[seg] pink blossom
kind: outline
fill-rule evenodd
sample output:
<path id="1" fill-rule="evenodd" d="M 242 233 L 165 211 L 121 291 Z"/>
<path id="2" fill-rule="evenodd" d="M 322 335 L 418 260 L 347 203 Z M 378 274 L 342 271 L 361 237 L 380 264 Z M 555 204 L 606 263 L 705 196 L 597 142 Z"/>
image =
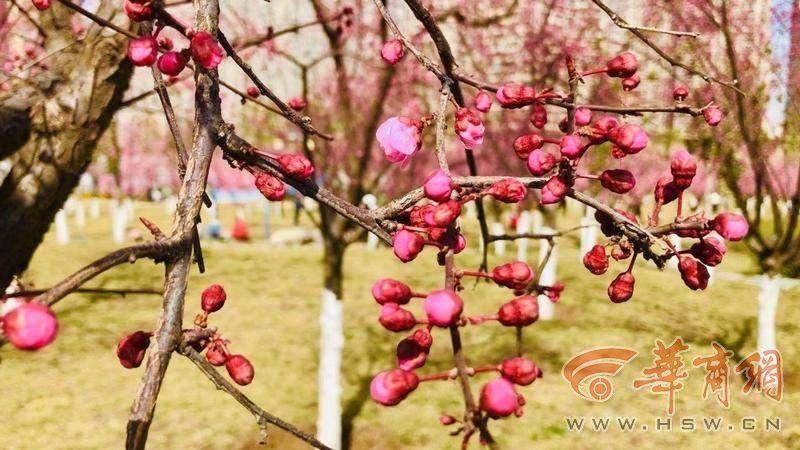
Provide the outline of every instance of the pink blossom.
<path id="1" fill-rule="evenodd" d="M 673 99 L 677 101 L 682 101 L 686 99 L 689 94 L 689 90 L 687 86 L 683 84 L 678 84 L 673 90 Z"/>
<path id="2" fill-rule="evenodd" d="M 626 124 L 613 129 L 607 134 L 610 141 L 626 154 L 631 155 L 639 152 L 647 146 L 649 139 L 647 133 L 640 126 L 632 124 Z"/>
<path id="3" fill-rule="evenodd" d="M 591 123 L 592 115 L 592 111 L 585 107 L 577 107 L 574 112 L 574 117 L 575 125 L 579 126 L 583 126 L 587 125 Z"/>
<path id="4" fill-rule="evenodd" d="M 139 367 L 144 359 L 145 353 L 150 343 L 152 333 L 139 330 L 129 335 L 120 340 L 116 349 L 116 354 L 122 366 L 129 369 Z"/>
<path id="5" fill-rule="evenodd" d="M 480 397 L 480 407 L 491 417 L 495 419 L 508 416 L 516 412 L 520 407 L 518 400 L 518 395 L 512 383 L 504 378 L 498 378 L 487 383 L 482 389 Z"/>
<path id="6" fill-rule="evenodd" d="M 381 372 L 374 377 L 370 384 L 370 394 L 372 399 L 378 403 L 385 406 L 393 406 L 398 404 L 417 388 L 420 380 L 414 372 L 400 369 L 394 369 Z"/>
<path id="7" fill-rule="evenodd" d="M 622 78 L 628 78 L 634 75 L 638 68 L 638 62 L 636 56 L 630 52 L 625 52 L 608 61 L 606 64 L 607 72 L 608 76 Z"/>
<path id="8" fill-rule="evenodd" d="M 713 126 L 717 126 L 721 121 L 723 117 L 723 113 L 721 108 L 717 104 L 713 104 L 703 109 L 703 116 L 708 125 Z"/>
<path id="9" fill-rule="evenodd" d="M 452 178 L 441 169 L 437 169 L 427 176 L 423 185 L 423 189 L 426 197 L 437 202 L 443 202 L 449 200 L 452 192 Z"/>
<path id="10" fill-rule="evenodd" d="M 503 108 L 512 109 L 519 108 L 533 104 L 536 100 L 537 96 L 536 92 L 534 88 L 520 83 L 509 82 L 502 85 L 498 90 L 495 96 Z"/>
<path id="11" fill-rule="evenodd" d="M 39 10 L 45 10 L 49 8 L 51 4 L 51 0 L 32 0 L 33 5 Z"/>
<path id="12" fill-rule="evenodd" d="M 405 53 L 405 49 L 403 44 L 401 40 L 397 39 L 392 39 L 383 44 L 381 48 L 380 53 L 381 57 L 390 65 L 394 65 L 402 59 Z"/>
<path id="13" fill-rule="evenodd" d="M 564 136 L 563 136 L 560 142 L 560 150 L 562 155 L 567 158 L 572 160 L 580 158 L 589 146 L 584 144 L 580 136 L 573 134 L 569 134 Z"/>
<path id="14" fill-rule="evenodd" d="M 37 302 L 23 302 L 1 317 L 2 331 L 10 343 L 20 350 L 37 350 L 49 344 L 55 339 L 58 329 L 58 323 L 56 317 L 49 307 Z"/>
<path id="15" fill-rule="evenodd" d="M 749 226 L 745 218 L 741 215 L 725 212 L 717 215 L 713 221 L 714 230 L 725 239 L 733 241 L 737 241 L 743 239 L 747 234 L 749 230 Z"/>
<path id="16" fill-rule="evenodd" d="M 476 148 L 482 144 L 485 132 L 485 128 L 480 119 L 473 111 L 468 108 L 459 108 L 456 113 L 455 120 L 455 129 L 461 140 L 468 149 Z"/>
<path id="17" fill-rule="evenodd" d="M 154 13 L 151 2 L 137 2 L 129 0 L 125 0 L 123 4 L 123 9 L 130 20 L 137 22 L 153 19 Z"/>
<path id="18" fill-rule="evenodd" d="M 448 327 L 454 325 L 460 317 L 463 307 L 463 301 L 454 291 L 446 289 L 434 291 L 427 295 L 423 303 L 423 308 L 427 315 L 429 324 L 434 326 L 443 327 Z"/>
<path id="19" fill-rule="evenodd" d="M 419 121 L 406 117 L 392 117 L 388 119 L 380 125 L 376 132 L 376 138 L 379 144 L 389 161 L 395 163 L 403 162 L 415 153 L 421 148 L 421 137 L 422 125 Z"/>
<path id="20" fill-rule="evenodd" d="M 488 189 L 487 193 L 499 201 L 506 203 L 516 203 L 522 201 L 525 197 L 527 193 L 527 187 L 521 182 L 513 178 L 506 178 L 496 182 Z"/>
<path id="21" fill-rule="evenodd" d="M 562 178 L 558 176 L 552 176 L 541 190 L 541 196 L 540 203 L 544 205 L 557 203 L 564 199 L 567 191 L 567 187 Z"/>
<path id="22" fill-rule="evenodd" d="M 627 78 L 623 79 L 622 84 L 623 91 L 629 92 L 635 89 L 639 85 L 641 80 L 639 74 L 637 73 Z"/>
<path id="23" fill-rule="evenodd" d="M 392 303 L 401 304 L 405 304 L 409 302 L 412 296 L 412 292 L 409 286 L 397 280 L 385 278 L 376 281 L 373 285 L 371 291 L 373 296 L 378 304 Z"/>
<path id="24" fill-rule="evenodd" d="M 492 104 L 492 100 L 490 95 L 483 91 L 480 91 L 474 99 L 474 106 L 476 110 L 486 113 L 491 109 Z"/>
<path id="25" fill-rule="evenodd" d="M 143 36 L 136 39 L 131 39 L 128 44 L 127 56 L 135 66 L 150 66 L 156 62 L 157 56 L 157 44 L 156 39 L 152 36 Z"/>
<path id="26" fill-rule="evenodd" d="M 199 31 L 192 36 L 190 44 L 190 48 L 192 55 L 199 65 L 208 70 L 214 69 L 219 65 L 223 58 L 223 50 L 214 37 L 209 33 L 205 31 Z"/>
<path id="27" fill-rule="evenodd" d="M 299 112 L 303 110 L 307 107 L 307 101 L 302 97 L 294 97 L 288 100 L 288 106 L 294 110 Z"/>
<path id="28" fill-rule="evenodd" d="M 169 76 L 176 76 L 180 74 L 186 66 L 187 62 L 186 58 L 182 54 L 181 52 L 170 51 L 163 54 L 159 57 L 157 65 L 159 70 L 163 73 Z"/>
<path id="29" fill-rule="evenodd" d="M 403 262 L 408 262 L 414 259 L 422 250 L 424 246 L 424 239 L 419 235 L 404 229 L 401 229 L 394 234 L 392 241 L 395 255 Z"/>
<path id="30" fill-rule="evenodd" d="M 379 322 L 388 330 L 395 332 L 405 331 L 413 328 L 417 323 L 416 319 L 411 312 L 394 303 L 384 303 L 381 308 L 379 318 Z"/>
<path id="31" fill-rule="evenodd" d="M 534 382 L 537 378 L 543 376 L 540 368 L 530 359 L 523 357 L 506 358 L 501 364 L 501 373 L 503 377 L 514 384 L 523 385 L 529 385 Z"/>
<path id="32" fill-rule="evenodd" d="M 532 175 L 537 176 L 543 176 L 552 170 L 556 163 L 555 156 L 549 153 L 539 149 L 536 149 L 531 152 L 527 160 L 527 166 Z"/>

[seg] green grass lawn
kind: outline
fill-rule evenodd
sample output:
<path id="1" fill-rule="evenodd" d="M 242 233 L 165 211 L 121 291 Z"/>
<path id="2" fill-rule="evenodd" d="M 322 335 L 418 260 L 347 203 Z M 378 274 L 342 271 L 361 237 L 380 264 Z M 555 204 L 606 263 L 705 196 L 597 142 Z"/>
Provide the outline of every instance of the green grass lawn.
<path id="1" fill-rule="evenodd" d="M 690 358 L 710 352 L 709 342 L 717 340 L 737 351 L 736 361 L 755 349 L 756 287 L 739 278 L 720 274 L 706 292 L 696 293 L 684 287 L 677 273 L 639 265 L 635 298 L 625 304 L 615 305 L 606 298 L 606 285 L 623 266 L 617 266 L 602 276 L 591 276 L 578 261 L 577 241 L 565 238 L 560 244 L 558 277 L 567 285 L 553 321 L 536 323 L 525 331 L 525 352 L 542 366 L 546 376 L 520 391 L 527 399 L 524 416 L 491 423 L 491 429 L 505 449 L 553 448 L 799 448 L 800 362 L 798 291 L 783 291 L 779 307 L 777 340 L 784 359 L 784 399 L 780 405 L 758 394 L 742 395 L 742 378 L 731 378 L 731 407 L 727 409 L 701 397 L 703 372 L 690 366 Z M 70 295 L 55 307 L 62 328 L 55 344 L 38 353 L 21 353 L 6 346 L 0 349 L 0 402 L 0 449 L 109 449 L 122 447 L 128 411 L 143 369 L 123 370 L 113 353 L 117 341 L 130 331 L 155 328 L 161 301 L 157 296 L 108 297 L 95 295 Z M 209 321 L 231 340 L 231 349 L 249 357 L 257 368 L 254 382 L 242 390 L 269 411 L 313 432 L 316 410 L 318 330 L 317 319 L 321 282 L 319 246 L 271 247 L 261 238 L 259 206 L 247 215 L 255 238 L 250 244 L 204 241 L 207 274 L 192 273 L 185 319 L 189 324 L 199 308 L 199 293 L 208 283 L 222 283 L 229 293 L 226 306 Z M 420 291 L 441 287 L 443 275 L 435 266 L 435 253 L 428 249 L 413 263 L 401 265 L 386 247 L 369 254 L 362 244 L 350 249 L 346 262 L 345 407 L 357 412 L 353 447 L 361 449 L 456 448 L 458 443 L 437 420 L 442 413 L 459 415 L 463 405 L 457 384 L 450 381 L 425 383 L 398 407 L 384 408 L 362 399 L 371 374 L 394 365 L 393 348 L 402 336 L 389 333 L 377 324 L 378 308 L 368 290 L 374 280 L 382 275 L 400 278 Z M 252 416 L 215 388 L 191 363 L 175 355 L 162 390 L 150 436 L 150 449 L 257 449 L 258 429 Z M 649 354 L 657 337 L 668 342 L 680 335 L 693 347 L 684 357 L 689 374 L 684 390 L 677 394 L 675 422 L 684 417 L 720 416 L 737 427 L 734 431 L 654 432 L 655 417 L 665 417 L 666 396 L 631 389 L 631 383 L 652 360 Z M 72 229 L 73 241 L 58 246 L 52 232 L 38 252 L 26 277 L 43 288 L 113 248 L 109 220 L 91 218 L 83 231 Z M 641 354 L 613 379 L 617 391 L 607 403 L 593 403 L 577 397 L 560 375 L 560 368 L 572 355 L 596 346 L 631 346 Z M 496 362 L 514 351 L 514 331 L 493 324 L 463 329 L 465 351 L 471 365 Z M 113 269 L 88 284 L 95 288 L 160 288 L 163 268 L 145 260 Z M 650 425 L 650 431 L 568 432 L 564 417 L 600 417 L 628 416 Z M 482 283 L 473 289 L 471 282 L 463 293 L 466 313 L 490 313 L 510 297 L 510 293 Z M 421 374 L 448 369 L 453 366 L 446 332 L 436 331 L 433 351 Z M 162 206 L 139 203 L 136 211 L 169 229 L 170 220 Z M 731 273 L 752 270 L 746 254 L 732 251 L 720 270 Z M 272 430 L 269 449 L 306 448 L 278 430 Z M 480 257 L 474 246 L 458 257 L 459 266 L 476 266 Z M 759 420 L 756 432 L 740 431 L 740 420 L 749 415 Z M 765 417 L 781 417 L 782 431 L 763 431 Z M 222 206 L 223 223 L 229 227 L 234 208 Z M 493 257 L 494 264 L 515 258 L 512 245 L 505 257 Z M 275 218 L 275 227 L 290 223 L 288 203 L 286 218 Z M 488 376 L 484 375 L 473 380 L 474 391 Z M 529 255 L 538 254 L 534 244 Z"/>

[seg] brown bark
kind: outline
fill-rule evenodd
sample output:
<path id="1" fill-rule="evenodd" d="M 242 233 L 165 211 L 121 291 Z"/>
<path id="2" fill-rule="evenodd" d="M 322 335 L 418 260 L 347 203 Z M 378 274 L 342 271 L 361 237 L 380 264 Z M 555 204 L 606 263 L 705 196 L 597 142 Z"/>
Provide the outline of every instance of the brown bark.
<path id="1" fill-rule="evenodd" d="M 4 290 L 12 278 L 26 269 L 33 254 L 45 235 L 56 213 L 63 205 L 92 159 L 98 141 L 118 109 L 133 69 L 124 57 L 127 38 L 118 35 L 108 36 L 98 27 L 91 28 L 82 42 L 70 46 L 75 38 L 69 24 L 69 11 L 63 8 L 52 8 L 41 16 L 42 25 L 49 30 L 44 52 L 57 54 L 46 61 L 49 69 L 13 87 L 11 96 L 0 99 L 0 117 L 13 117 L 13 123 L 4 121 L 7 126 L 0 127 L 0 156 L 11 162 L 11 170 L 0 182 L 0 291 Z"/>

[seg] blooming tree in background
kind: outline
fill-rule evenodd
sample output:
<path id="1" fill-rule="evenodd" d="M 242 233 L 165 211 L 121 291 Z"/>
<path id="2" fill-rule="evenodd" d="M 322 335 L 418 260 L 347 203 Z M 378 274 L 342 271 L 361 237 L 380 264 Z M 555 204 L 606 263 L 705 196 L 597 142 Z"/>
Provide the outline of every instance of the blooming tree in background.
<path id="1" fill-rule="evenodd" d="M 523 345 L 522 332 L 537 322 L 540 294 L 555 302 L 570 292 L 561 282 L 542 284 L 541 269 L 516 260 L 489 268 L 485 256 L 481 267 L 463 267 L 456 256 L 471 245 L 462 232 L 463 206 L 474 201 L 485 250 L 491 241 L 542 237 L 528 234 L 490 236 L 482 203 L 515 204 L 526 200 L 553 206 L 571 199 L 593 209 L 605 239 L 582 258 L 589 273 L 617 272 L 606 293 L 614 304 L 631 300 L 636 290 L 635 260 L 642 258 L 660 267 L 676 259 L 681 281 L 691 290 L 706 289 L 710 267 L 720 264 L 726 252 L 725 241 L 739 241 L 748 236 L 748 219 L 728 211 L 713 216 L 692 208 L 685 199 L 698 174 L 698 162 L 691 152 L 675 149 L 650 191 L 655 207 L 639 216 L 587 194 L 601 189 L 608 200 L 628 197 L 637 184 L 637 164 L 622 166 L 647 154 L 652 144 L 644 117 L 654 114 L 684 115 L 703 127 L 723 127 L 730 120 L 712 95 L 739 95 L 741 84 L 690 67 L 688 73 L 710 82 L 702 102 L 689 101 L 689 88 L 671 79 L 643 80 L 640 68 L 653 62 L 628 50 L 600 57 L 580 46 L 554 41 L 541 57 L 550 66 L 531 75 L 529 66 L 504 63 L 502 35 L 488 31 L 464 40 L 479 49 L 462 59 L 439 24 L 448 20 L 489 29 L 514 14 L 518 2 L 498 8 L 497 14 L 471 16 L 469 8 L 433 10 L 414 0 L 389 6 L 382 1 L 333 7 L 311 0 L 316 20 L 289 28 L 317 27 L 328 44 L 322 55 L 301 57 L 281 48 L 275 28 L 256 41 L 300 70 L 302 93 L 284 101 L 241 55 L 248 42 L 232 38 L 220 24 L 220 4 L 215 0 L 197 0 L 179 11 L 159 2 L 124 0 L 122 10 L 135 26 L 120 25 L 67 0 L 34 0 L 40 19 L 28 18 L 36 30 L 46 27 L 49 11 L 73 11 L 92 22 L 81 33 L 125 36 L 128 61 L 151 76 L 175 149 L 175 173 L 181 178 L 174 229 L 166 234 L 151 220 L 141 219 L 153 240 L 112 252 L 39 294 L 21 292 L 5 295 L 2 320 L 3 338 L 21 350 L 41 349 L 56 337 L 57 321 L 49 307 L 106 269 L 143 257 L 165 265 L 164 303 L 156 330 L 134 332 L 118 344 L 117 355 L 126 369 L 146 365 L 127 428 L 126 448 L 144 449 L 164 375 L 174 352 L 186 356 L 221 389 L 254 414 L 262 432 L 269 423 L 287 430 L 316 448 L 341 448 L 338 418 L 321 412 L 317 439 L 274 416 L 251 401 L 233 383 L 244 386 L 254 381 L 255 367 L 231 345 L 229 330 L 213 329 L 213 314 L 228 302 L 224 287 L 215 284 L 204 289 L 193 325 L 185 329 L 182 323 L 188 274 L 193 256 L 203 267 L 197 225 L 216 148 L 230 166 L 252 176 L 252 183 L 269 200 L 282 200 L 288 184 L 321 204 L 318 222 L 325 238 L 325 260 L 322 335 L 332 341 L 332 349 L 321 351 L 321 375 L 338 378 L 341 341 L 342 260 L 345 248 L 368 230 L 390 245 L 402 263 L 430 264 L 442 271 L 442 287 L 423 293 L 388 274 L 373 285 L 372 294 L 379 306 L 379 323 L 390 331 L 410 333 L 398 342 L 396 366 L 375 374 L 368 386 L 371 398 L 392 407 L 431 380 L 456 379 L 465 408 L 439 419 L 445 425 L 456 425 L 464 448 L 476 440 L 495 447 L 490 421 L 522 413 L 525 401 L 521 391 L 542 375 Z M 246 137 L 248 126 L 230 121 L 230 100 L 254 102 L 293 127 L 283 142 L 291 142 L 288 152 Z M 460 334 L 498 325 L 509 328 L 517 342 L 515 354 L 501 355 L 476 367 L 469 366 Z M 604 13 L 671 62 L 672 56 L 646 37 L 652 35 L 684 40 L 694 32 L 630 25 L 600 0 L 592 0 L 595 20 Z M 464 277 L 488 278 L 505 298 L 494 311 L 473 311 L 465 307 Z M 541 7 L 523 8 L 513 23 L 532 42 L 549 33 L 549 18 L 561 3 L 553 0 Z M 454 368 L 443 373 L 424 373 L 429 351 L 433 344 L 451 347 Z M 651 83 L 671 83 L 673 88 L 635 104 L 628 96 Z M 236 66 L 249 80 L 244 88 L 227 82 L 220 67 L 224 61 Z M 193 105 L 186 110 L 174 108 L 167 85 L 193 94 Z M 362 195 L 373 190 L 385 191 L 383 206 L 370 210 L 358 205 Z M 309 70 L 321 63 L 333 76 L 314 88 L 309 83 Z M 332 382 L 332 397 L 320 396 L 320 411 L 338 411 L 338 381 Z M 396 167 L 410 186 L 387 182 L 386 173 Z M 682 251 L 671 244 L 670 235 L 691 239 L 691 248 Z M 178 117 L 192 115 L 190 146 Z M 539 26 L 526 31 L 529 18 L 545 13 Z M 416 316 L 406 305 L 419 301 L 424 315 Z M 408 17 L 410 23 L 398 26 L 395 16 Z M 423 262 L 422 253 L 435 253 L 434 261 Z M 472 388 L 476 379 L 488 376 L 477 391 Z M 503 128 L 507 117 L 513 117 L 514 128 Z M 392 90 L 397 76 L 403 89 Z M 225 365 L 227 377 L 214 368 Z M 223 100 L 220 89 L 231 91 Z M 18 163 L 12 170 L 26 172 Z"/>

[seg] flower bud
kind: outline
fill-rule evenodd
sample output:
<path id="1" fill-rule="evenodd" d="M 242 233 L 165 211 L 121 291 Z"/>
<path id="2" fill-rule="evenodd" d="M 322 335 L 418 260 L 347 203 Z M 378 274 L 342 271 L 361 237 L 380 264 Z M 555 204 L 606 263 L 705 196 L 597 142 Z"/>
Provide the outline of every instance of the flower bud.
<path id="1" fill-rule="evenodd" d="M 390 162 L 397 163 L 403 162 L 419 150 L 422 144 L 421 139 L 422 123 L 416 120 L 406 117 L 392 117 L 388 119 L 380 125 L 376 132 L 376 139 Z"/>
<path id="2" fill-rule="evenodd" d="M 552 286 L 544 287 L 544 292 L 551 302 L 554 303 L 558 302 L 559 299 L 565 288 L 564 284 L 560 282 L 555 282 Z"/>
<path id="3" fill-rule="evenodd" d="M 395 255 L 403 262 L 408 262 L 412 260 L 423 250 L 424 244 L 424 239 L 419 235 L 404 229 L 402 229 L 394 233 L 392 243 Z"/>
<path id="4" fill-rule="evenodd" d="M 503 304 L 498 312 L 498 320 L 502 325 L 507 326 L 521 327 L 529 325 L 538 320 L 539 314 L 539 309 L 538 300 L 534 297 L 530 295 L 523 295 Z"/>
<path id="5" fill-rule="evenodd" d="M 468 108 L 460 108 L 456 111 L 455 120 L 455 130 L 465 147 L 472 149 L 480 146 L 483 142 L 485 132 L 485 128 L 477 114 Z"/>
<path id="6" fill-rule="evenodd" d="M 227 297 L 225 290 L 220 284 L 212 284 L 203 291 L 201 295 L 201 308 L 207 313 L 211 313 L 217 311 L 223 307 Z"/>
<path id="7" fill-rule="evenodd" d="M 129 369 L 139 367 L 143 361 L 146 351 L 149 346 L 152 333 L 139 330 L 129 335 L 120 340 L 116 349 L 116 354 L 122 366 Z"/>
<path id="8" fill-rule="evenodd" d="M 223 52 L 221 47 L 213 36 L 209 33 L 205 31 L 197 31 L 191 38 L 190 47 L 191 54 L 200 66 L 207 70 L 215 69 L 220 63 L 223 57 Z"/>
<path id="9" fill-rule="evenodd" d="M 533 277 L 533 271 L 529 265 L 521 261 L 514 261 L 495 267 L 491 272 L 491 278 L 498 285 L 512 289 L 518 290 L 526 288 Z"/>
<path id="10" fill-rule="evenodd" d="M 633 246 L 629 241 L 625 240 L 626 241 L 621 241 L 613 245 L 611 253 L 612 258 L 617 261 L 625 260 L 630 257 L 633 253 Z"/>
<path id="11" fill-rule="evenodd" d="M 49 307 L 37 302 L 23 302 L 0 317 L 0 329 L 11 344 L 18 349 L 31 351 L 39 349 L 49 344 L 55 339 L 58 329 L 58 323 L 55 315 Z"/>
<path id="12" fill-rule="evenodd" d="M 253 98 L 256 98 L 260 96 L 260 92 L 258 88 L 255 86 L 249 86 L 246 91 L 247 95 Z"/>
<path id="13" fill-rule="evenodd" d="M 543 138 L 539 134 L 533 133 L 534 134 L 521 135 L 514 140 L 513 147 L 515 152 L 519 158 L 523 160 L 527 159 L 532 152 L 533 151 L 541 148 L 544 142 Z"/>
<path id="14" fill-rule="evenodd" d="M 594 144 L 599 144 L 605 142 L 608 138 L 610 132 L 619 126 L 619 122 L 612 116 L 603 116 L 592 125 L 589 135 L 589 140 Z"/>
<path id="15" fill-rule="evenodd" d="M 670 168 L 673 178 L 672 183 L 676 188 L 682 190 L 688 188 L 691 184 L 697 170 L 697 163 L 693 157 L 685 150 L 680 150 L 672 153 Z"/>
<path id="16" fill-rule="evenodd" d="M 647 134 L 639 125 L 627 124 L 612 129 L 608 134 L 608 139 L 621 150 L 626 154 L 630 155 L 638 153 L 647 146 L 649 139 Z"/>
<path id="17" fill-rule="evenodd" d="M 667 204 L 675 200 L 682 190 L 676 187 L 669 176 L 662 176 L 657 182 L 654 192 L 654 196 L 656 203 Z"/>
<path id="18" fill-rule="evenodd" d="M 427 315 L 429 324 L 434 326 L 443 327 L 449 327 L 456 324 L 460 316 L 463 309 L 463 301 L 454 291 L 447 289 L 434 291 L 427 295 L 423 303 L 423 309 Z"/>
<path id="19" fill-rule="evenodd" d="M 437 202 L 444 202 L 450 199 L 452 191 L 452 178 L 441 169 L 437 169 L 429 174 L 423 185 L 423 190 L 426 197 Z"/>
<path id="20" fill-rule="evenodd" d="M 602 172 L 599 179 L 603 187 L 611 191 L 619 194 L 623 194 L 628 192 L 634 188 L 636 184 L 636 180 L 633 174 L 627 170 L 621 169 L 610 169 Z"/>
<path id="21" fill-rule="evenodd" d="M 461 208 L 460 203 L 454 200 L 450 200 L 439 204 L 431 208 L 427 209 L 423 217 L 427 225 L 434 227 L 447 227 L 457 219 L 461 212 Z"/>
<path id="22" fill-rule="evenodd" d="M 255 175 L 255 186 L 265 198 L 271 201 L 281 201 L 285 197 L 286 189 L 284 183 L 279 179 L 266 173 L 260 172 Z"/>
<path id="23" fill-rule="evenodd" d="M 599 244 L 593 246 L 591 250 L 586 253 L 583 258 L 583 264 L 592 274 L 599 275 L 605 273 L 609 267 L 608 256 L 607 258 L 605 247 Z"/>
<path id="24" fill-rule="evenodd" d="M 634 75 L 638 68 L 638 62 L 635 55 L 630 52 L 625 52 L 606 62 L 607 73 L 609 77 L 628 78 Z"/>
<path id="25" fill-rule="evenodd" d="M 447 426 L 454 424 L 456 421 L 455 417 L 448 415 L 442 415 L 439 420 L 442 425 Z"/>
<path id="26" fill-rule="evenodd" d="M 634 90 L 639 85 L 641 80 L 639 74 L 637 73 L 629 77 L 623 79 L 622 84 L 623 91 L 628 92 Z"/>
<path id="27" fill-rule="evenodd" d="M 163 54 L 158 58 L 157 66 L 160 71 L 166 75 L 171 76 L 177 76 L 183 71 L 186 66 L 187 61 L 185 57 L 179 52 L 170 51 Z"/>
<path id="28" fill-rule="evenodd" d="M 623 272 L 618 275 L 611 283 L 608 288 L 608 295 L 612 302 L 617 303 L 621 303 L 627 301 L 632 297 L 634 290 L 635 279 L 630 272 Z"/>
<path id="29" fill-rule="evenodd" d="M 227 351 L 223 342 L 219 340 L 214 340 L 208 347 L 205 354 L 206 360 L 212 365 L 216 366 L 220 366 L 224 365 L 227 361 L 228 357 Z"/>
<path id="30" fill-rule="evenodd" d="M 488 189 L 487 193 L 499 201 L 506 203 L 516 203 L 522 201 L 525 197 L 527 193 L 527 189 L 524 184 L 517 180 L 512 178 L 507 178 L 496 182 Z"/>
<path id="31" fill-rule="evenodd" d="M 417 320 L 411 312 L 394 303 L 384 303 L 382 306 L 379 317 L 379 321 L 387 330 L 395 332 L 406 331 L 411 329 L 417 324 Z"/>
<path id="32" fill-rule="evenodd" d="M 409 286 L 397 280 L 385 278 L 376 281 L 373 285 L 371 291 L 373 296 L 377 303 L 382 305 L 386 303 L 405 304 L 409 302 L 412 297 L 412 292 Z"/>
<path id="33" fill-rule="evenodd" d="M 153 19 L 154 11 L 151 3 L 147 2 L 136 2 L 129 0 L 125 0 L 123 4 L 123 9 L 125 13 L 129 18 L 131 20 L 135 22 L 139 22 Z M 33 5 L 37 5 L 35 1 Z"/>
<path id="34" fill-rule="evenodd" d="M 51 0 L 32 0 L 33 5 L 39 10 L 45 10 L 49 8 L 51 4 Z"/>
<path id="35" fill-rule="evenodd" d="M 579 135 L 569 134 L 562 137 L 560 144 L 561 155 L 571 160 L 574 160 L 580 158 L 588 148 L 588 145 L 585 145 Z"/>
<path id="36" fill-rule="evenodd" d="M 128 59 L 136 66 L 150 66 L 156 62 L 158 53 L 157 52 L 157 43 L 155 37 L 149 36 L 143 36 L 136 39 L 132 39 L 128 42 L 127 55 Z"/>
<path id="37" fill-rule="evenodd" d="M 400 341 L 397 346 L 396 350 L 397 364 L 400 369 L 409 371 L 423 366 L 426 362 L 430 347 L 425 347 L 415 340 L 412 335 Z"/>
<path id="38" fill-rule="evenodd" d="M 520 83 L 510 82 L 502 85 L 498 90 L 496 94 L 496 97 L 502 107 L 508 109 L 512 109 L 519 108 L 533 104 L 536 100 L 537 95 L 534 88 Z"/>
<path id="39" fill-rule="evenodd" d="M 541 196 L 540 203 L 544 205 L 557 203 L 564 199 L 568 189 L 562 178 L 557 175 L 551 177 L 541 190 Z"/>
<path id="40" fill-rule="evenodd" d="M 583 126 L 587 125 L 591 123 L 592 115 L 592 111 L 585 107 L 577 107 L 574 112 L 574 120 L 576 126 Z"/>
<path id="41" fill-rule="evenodd" d="M 533 106 L 530 118 L 530 122 L 531 122 L 533 126 L 539 129 L 543 129 L 546 125 L 548 119 L 547 116 L 547 111 L 544 105 L 540 103 L 538 103 Z"/>
<path id="42" fill-rule="evenodd" d="M 541 371 L 533 361 L 524 357 L 516 357 L 506 359 L 502 362 L 500 370 L 503 377 L 512 383 L 525 386 L 533 383 L 537 378 L 541 376 Z"/>
<path id="43" fill-rule="evenodd" d="M 686 286 L 693 290 L 704 290 L 707 286 L 710 275 L 705 265 L 699 263 L 695 258 L 682 256 L 679 258 L 678 269 Z"/>
<path id="44" fill-rule="evenodd" d="M 370 394 L 373 400 L 378 403 L 385 406 L 393 406 L 398 404 L 417 388 L 420 380 L 414 372 L 398 369 L 394 369 L 378 373 L 373 379 L 370 384 Z"/>
<path id="45" fill-rule="evenodd" d="M 401 40 L 397 39 L 391 39 L 383 44 L 380 51 L 380 54 L 383 60 L 387 62 L 388 64 L 393 66 L 402 59 L 405 53 L 405 49 L 403 44 Z"/>
<path id="46" fill-rule="evenodd" d="M 683 84 L 678 84 L 673 90 L 673 99 L 677 101 L 682 101 L 687 98 L 689 94 L 689 90 L 687 86 Z"/>
<path id="47" fill-rule="evenodd" d="M 527 166 L 532 175 L 537 176 L 543 176 L 552 170 L 556 163 L 555 156 L 549 153 L 539 149 L 536 149 L 531 152 L 527 159 Z"/>
<path id="48" fill-rule="evenodd" d="M 709 236 L 692 245 L 689 250 L 690 254 L 699 260 L 704 264 L 711 267 L 718 265 L 722 260 L 727 250 L 724 242 L 712 236 Z"/>
<path id="49" fill-rule="evenodd" d="M 724 212 L 717 215 L 713 221 L 714 230 L 725 239 L 732 241 L 737 241 L 743 239 L 747 234 L 749 230 L 749 224 L 743 216 L 737 214 Z"/>
<path id="50" fill-rule="evenodd" d="M 482 389 L 480 397 L 480 408 L 485 411 L 492 418 L 496 419 L 508 416 L 514 413 L 520 408 L 518 401 L 518 395 L 512 383 L 504 378 L 498 378 L 487 383 Z"/>
<path id="51" fill-rule="evenodd" d="M 723 117 L 723 113 L 721 108 L 718 105 L 714 104 L 703 109 L 703 116 L 708 125 L 713 126 L 717 126 L 721 121 Z"/>
<path id="52" fill-rule="evenodd" d="M 234 382 L 242 386 L 250 384 L 252 382 L 254 375 L 254 369 L 249 360 L 239 353 L 228 357 L 225 363 L 225 366 L 229 375 Z"/>
<path id="53" fill-rule="evenodd" d="M 292 97 L 287 102 L 288 106 L 295 111 L 299 112 L 304 110 L 307 106 L 307 102 L 305 98 L 301 97 Z"/>
<path id="54" fill-rule="evenodd" d="M 492 104 L 492 100 L 490 95 L 483 91 L 480 91 L 476 96 L 474 100 L 474 105 L 475 109 L 479 111 L 484 113 L 488 112 L 491 108 Z"/>

